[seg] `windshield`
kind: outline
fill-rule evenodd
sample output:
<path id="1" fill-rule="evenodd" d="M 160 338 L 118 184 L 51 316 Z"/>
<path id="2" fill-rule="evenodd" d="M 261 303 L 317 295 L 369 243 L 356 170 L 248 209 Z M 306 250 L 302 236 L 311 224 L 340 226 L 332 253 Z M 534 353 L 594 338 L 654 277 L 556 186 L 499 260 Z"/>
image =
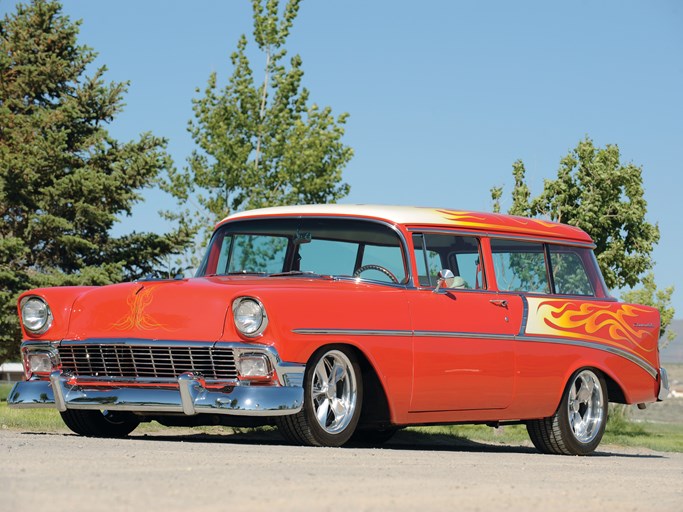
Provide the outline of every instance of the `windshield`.
<path id="1" fill-rule="evenodd" d="M 339 277 L 359 276 L 363 278 L 383 282 L 406 283 L 408 279 L 403 248 L 400 237 L 392 228 L 379 222 L 331 218 L 305 218 L 276 218 L 234 221 L 221 226 L 213 235 L 206 255 L 198 272 L 197 276 L 247 274 L 269 275 L 287 273 L 295 274 L 306 273 Z"/>

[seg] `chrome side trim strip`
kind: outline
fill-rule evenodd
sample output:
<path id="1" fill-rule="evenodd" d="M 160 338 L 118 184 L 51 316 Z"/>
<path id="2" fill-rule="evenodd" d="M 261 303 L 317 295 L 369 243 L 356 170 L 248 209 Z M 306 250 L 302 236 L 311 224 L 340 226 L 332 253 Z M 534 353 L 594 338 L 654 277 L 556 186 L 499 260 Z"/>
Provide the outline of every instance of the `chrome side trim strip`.
<path id="1" fill-rule="evenodd" d="M 424 338 L 438 337 L 445 338 L 455 338 L 484 339 L 527 342 L 546 343 L 575 346 L 598 350 L 622 357 L 638 365 L 656 379 L 659 375 L 656 369 L 645 360 L 625 350 L 595 342 L 562 338 L 556 338 L 536 336 L 478 333 L 472 333 L 449 331 L 372 330 L 352 329 L 317 329 L 301 328 L 292 330 L 293 333 L 303 335 L 337 335 L 360 336 L 388 336 Z"/>
<path id="2" fill-rule="evenodd" d="M 409 330 L 381 330 L 359 329 L 328 329 L 306 328 L 292 329 L 292 332 L 296 334 L 307 335 L 340 335 L 363 336 L 385 336 L 408 337 L 413 337 L 413 331 Z"/>
<path id="3" fill-rule="evenodd" d="M 293 329 L 292 333 L 304 335 L 340 335 L 363 336 L 384 336 L 407 337 L 418 337 L 422 338 L 431 337 L 460 338 L 493 339 L 515 339 L 515 335 L 504 335 L 480 333 L 473 333 L 450 331 L 423 331 L 401 330 L 380 330 L 358 329 L 314 329 L 303 328 L 299 329 Z"/>
<path id="4" fill-rule="evenodd" d="M 598 350 L 622 357 L 638 365 L 656 379 L 658 375 L 657 370 L 646 361 L 639 357 L 622 349 L 602 344 L 597 342 L 593 342 L 563 338 L 557 338 L 530 336 L 519 336 L 517 339 L 522 342 L 532 342 L 558 344 L 576 346 Z"/>
<path id="5" fill-rule="evenodd" d="M 415 337 L 429 338 L 430 337 L 455 338 L 487 339 L 500 340 L 515 340 L 516 336 L 514 335 L 498 334 L 476 333 L 445 331 L 414 331 Z"/>

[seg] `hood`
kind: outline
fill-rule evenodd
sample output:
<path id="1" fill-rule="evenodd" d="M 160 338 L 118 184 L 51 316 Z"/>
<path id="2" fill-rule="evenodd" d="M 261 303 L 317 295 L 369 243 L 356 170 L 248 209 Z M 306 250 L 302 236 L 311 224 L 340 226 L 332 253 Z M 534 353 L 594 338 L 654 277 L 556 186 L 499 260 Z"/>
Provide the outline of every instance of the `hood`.
<path id="1" fill-rule="evenodd" d="M 74 302 L 67 335 L 68 339 L 103 338 L 134 338 L 213 341 L 219 339 L 223 333 L 225 318 L 231 303 L 232 295 L 222 286 L 204 279 L 186 279 L 169 281 L 146 281 L 92 288 L 81 294 Z"/>
<path id="2" fill-rule="evenodd" d="M 359 316 L 372 309 L 377 293 L 394 297 L 391 308 L 396 311 L 403 311 L 399 316 L 409 328 L 408 317 L 399 304 L 400 289 L 350 281 L 339 281 L 318 277 L 288 277 L 216 276 L 179 280 L 135 282 L 98 287 L 76 288 L 53 288 L 29 292 L 45 298 L 55 314 L 54 326 L 44 334 L 32 339 L 73 340 L 96 339 L 133 339 L 199 341 L 238 341 L 242 338 L 235 332 L 231 309 L 234 299 L 241 296 L 252 296 L 264 303 L 270 320 L 268 339 L 273 340 L 294 328 L 328 326 L 347 327 L 356 323 Z M 391 327 L 384 324 L 385 315 L 371 315 L 364 319 L 364 327 L 386 329 Z"/>

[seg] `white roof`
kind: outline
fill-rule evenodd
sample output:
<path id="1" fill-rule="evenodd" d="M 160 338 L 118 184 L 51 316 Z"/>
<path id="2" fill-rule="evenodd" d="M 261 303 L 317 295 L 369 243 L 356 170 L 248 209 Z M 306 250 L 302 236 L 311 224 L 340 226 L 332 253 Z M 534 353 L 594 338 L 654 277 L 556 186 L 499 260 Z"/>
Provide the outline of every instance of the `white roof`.
<path id="1" fill-rule="evenodd" d="M 344 215 L 372 217 L 388 220 L 400 224 L 408 224 L 425 223 L 429 224 L 443 222 L 443 215 L 438 215 L 436 208 L 405 206 L 347 204 L 323 204 L 319 205 L 300 205 L 271 207 L 240 212 L 231 215 L 223 220 L 228 220 L 259 215 L 313 215 L 317 214 L 328 215 Z"/>
<path id="2" fill-rule="evenodd" d="M 379 219 L 401 225 L 445 226 L 487 231 L 572 239 L 588 243 L 593 242 L 586 233 L 577 227 L 565 225 L 541 219 L 526 218 L 494 213 L 486 213 L 463 210 L 426 207 L 346 204 L 324 204 L 322 205 L 303 205 L 274 207 L 244 211 L 229 216 L 219 223 L 244 218 L 263 216 L 313 216 L 317 215 L 328 216 L 355 216 Z"/>

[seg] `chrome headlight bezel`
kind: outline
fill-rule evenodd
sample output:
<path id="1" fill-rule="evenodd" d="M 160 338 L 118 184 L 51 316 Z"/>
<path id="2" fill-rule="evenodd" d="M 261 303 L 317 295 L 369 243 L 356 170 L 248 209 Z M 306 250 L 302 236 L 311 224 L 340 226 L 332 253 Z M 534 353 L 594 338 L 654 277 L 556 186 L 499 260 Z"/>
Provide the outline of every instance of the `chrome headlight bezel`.
<path id="1" fill-rule="evenodd" d="M 46 332 L 51 326 L 53 322 L 53 316 L 50 308 L 47 302 L 43 298 L 33 295 L 22 298 L 20 305 L 21 316 L 22 324 L 28 333 L 32 335 L 40 335 Z M 32 321 L 28 319 L 33 319 Z"/>
<path id="2" fill-rule="evenodd" d="M 253 338 L 260 336 L 266 328 L 268 323 L 268 317 L 264 306 L 259 300 L 253 297 L 243 296 L 235 299 L 232 304 L 233 320 L 237 332 L 246 337 Z"/>

